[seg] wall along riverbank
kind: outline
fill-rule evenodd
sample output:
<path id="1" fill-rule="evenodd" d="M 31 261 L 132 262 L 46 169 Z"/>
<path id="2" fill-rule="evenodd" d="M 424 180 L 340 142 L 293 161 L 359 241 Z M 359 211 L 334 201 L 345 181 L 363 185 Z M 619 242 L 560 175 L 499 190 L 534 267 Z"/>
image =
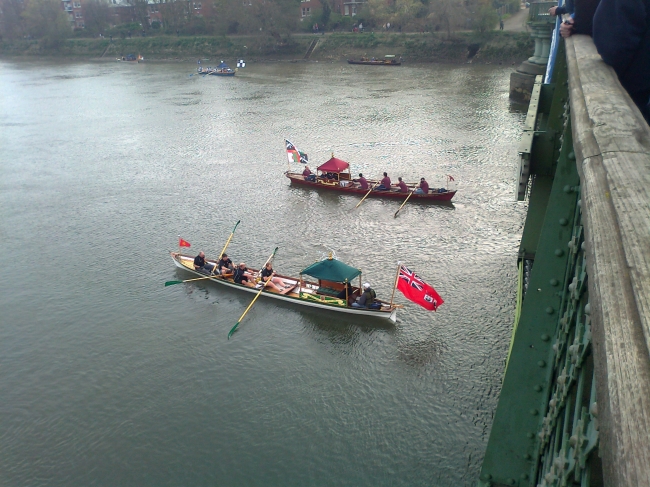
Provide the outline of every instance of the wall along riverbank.
<path id="1" fill-rule="evenodd" d="M 269 36 L 195 36 L 191 37 L 161 36 L 136 37 L 124 39 L 68 39 L 57 49 L 43 49 L 37 40 L 17 40 L 0 42 L 0 57 L 32 57 L 37 56 L 86 60 L 106 59 L 111 60 L 130 53 L 143 55 L 145 60 L 166 61 L 193 61 L 200 58 L 213 61 L 218 58 L 234 64 L 236 59 L 242 58 L 248 61 L 277 61 L 302 60 L 313 41 L 318 38 L 318 44 L 309 57 L 310 61 L 337 61 L 364 56 L 374 56 L 380 58 L 387 54 L 402 55 L 405 62 L 424 63 L 428 62 L 457 63 L 475 62 L 488 64 L 521 62 L 531 55 L 534 49 L 534 42 L 528 33 L 495 32 L 481 34 L 466 32 L 457 33 L 450 39 L 443 33 L 330 33 L 323 35 L 295 35 L 281 42 Z"/>

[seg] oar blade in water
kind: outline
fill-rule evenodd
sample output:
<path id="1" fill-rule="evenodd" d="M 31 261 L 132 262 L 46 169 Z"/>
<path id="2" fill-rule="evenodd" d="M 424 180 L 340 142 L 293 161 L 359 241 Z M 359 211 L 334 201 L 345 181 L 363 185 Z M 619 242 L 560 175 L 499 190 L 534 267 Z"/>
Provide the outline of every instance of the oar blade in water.
<path id="1" fill-rule="evenodd" d="M 238 321 L 230 331 L 229 330 L 228 337 L 228 341 L 232 335 L 236 330 L 240 322 Z"/>
<path id="2" fill-rule="evenodd" d="M 165 287 L 172 285 L 179 284 L 183 283 L 183 281 L 180 281 L 176 280 L 174 281 L 169 281 L 165 282 Z"/>

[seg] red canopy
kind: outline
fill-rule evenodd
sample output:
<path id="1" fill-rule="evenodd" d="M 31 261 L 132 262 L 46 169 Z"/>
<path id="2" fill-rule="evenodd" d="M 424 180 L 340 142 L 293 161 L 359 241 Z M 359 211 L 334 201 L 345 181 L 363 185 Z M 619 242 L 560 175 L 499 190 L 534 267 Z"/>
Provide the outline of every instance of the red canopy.
<path id="1" fill-rule="evenodd" d="M 339 173 L 349 168 L 349 164 L 342 160 L 332 157 L 331 159 L 317 168 L 319 171 L 326 172 L 334 172 Z"/>

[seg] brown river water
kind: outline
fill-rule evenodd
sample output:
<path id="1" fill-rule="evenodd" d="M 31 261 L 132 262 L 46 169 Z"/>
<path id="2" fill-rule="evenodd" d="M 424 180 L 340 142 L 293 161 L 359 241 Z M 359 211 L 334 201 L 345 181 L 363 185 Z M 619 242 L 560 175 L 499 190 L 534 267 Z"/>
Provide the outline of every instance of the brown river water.
<path id="1" fill-rule="evenodd" d="M 318 63 L 249 64 L 233 78 L 199 77 L 191 64 L 56 63 L 0 61 L 0 234 L 2 238 L 0 304 L 0 486 L 449 486 L 475 484 L 498 398 L 514 313 L 517 250 L 527 206 L 515 201 L 516 148 L 525 115 L 509 108 L 508 98 L 509 69 L 496 66 L 405 65 L 398 69 Z M 291 275 L 331 252 L 348 264 L 361 268 L 381 298 L 389 299 L 398 259 L 435 287 L 446 302 L 435 314 L 396 296 L 404 306 L 395 325 L 312 311 L 261 298 L 229 341 L 226 335 L 251 300 L 251 295 L 203 282 L 164 287 L 164 281 L 191 277 L 175 269 L 169 256 L 179 234 L 192 243 L 191 252 L 219 253 L 237 220 L 242 220 L 228 250 L 233 259 L 258 268 L 278 245 L 274 269 Z M 459 191 L 451 204 L 407 204 L 394 219 L 399 202 L 368 199 L 356 210 L 357 197 L 291 187 L 286 177 L 285 137 L 309 155 L 311 169 L 334 155 L 351 163 L 353 171 L 376 177 L 384 171 L 412 182 L 423 175 L 435 187 L 452 174 Z"/>

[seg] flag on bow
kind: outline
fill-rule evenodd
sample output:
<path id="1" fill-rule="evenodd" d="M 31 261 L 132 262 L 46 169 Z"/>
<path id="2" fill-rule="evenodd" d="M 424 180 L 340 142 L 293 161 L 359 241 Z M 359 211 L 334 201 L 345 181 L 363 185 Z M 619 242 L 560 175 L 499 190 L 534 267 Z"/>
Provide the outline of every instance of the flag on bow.
<path id="1" fill-rule="evenodd" d="M 179 236 L 179 247 L 191 247 L 190 243 L 186 241 Z"/>
<path id="2" fill-rule="evenodd" d="M 300 151 L 289 141 L 285 139 L 287 154 L 289 163 L 293 162 L 306 164 L 308 161 L 308 156 L 305 152 Z"/>
<path id="3" fill-rule="evenodd" d="M 400 265 L 400 268 L 397 283 L 397 287 L 406 298 L 429 310 L 436 311 L 438 307 L 444 303 L 442 299 L 432 286 L 426 283 L 416 274 L 405 266 Z"/>

